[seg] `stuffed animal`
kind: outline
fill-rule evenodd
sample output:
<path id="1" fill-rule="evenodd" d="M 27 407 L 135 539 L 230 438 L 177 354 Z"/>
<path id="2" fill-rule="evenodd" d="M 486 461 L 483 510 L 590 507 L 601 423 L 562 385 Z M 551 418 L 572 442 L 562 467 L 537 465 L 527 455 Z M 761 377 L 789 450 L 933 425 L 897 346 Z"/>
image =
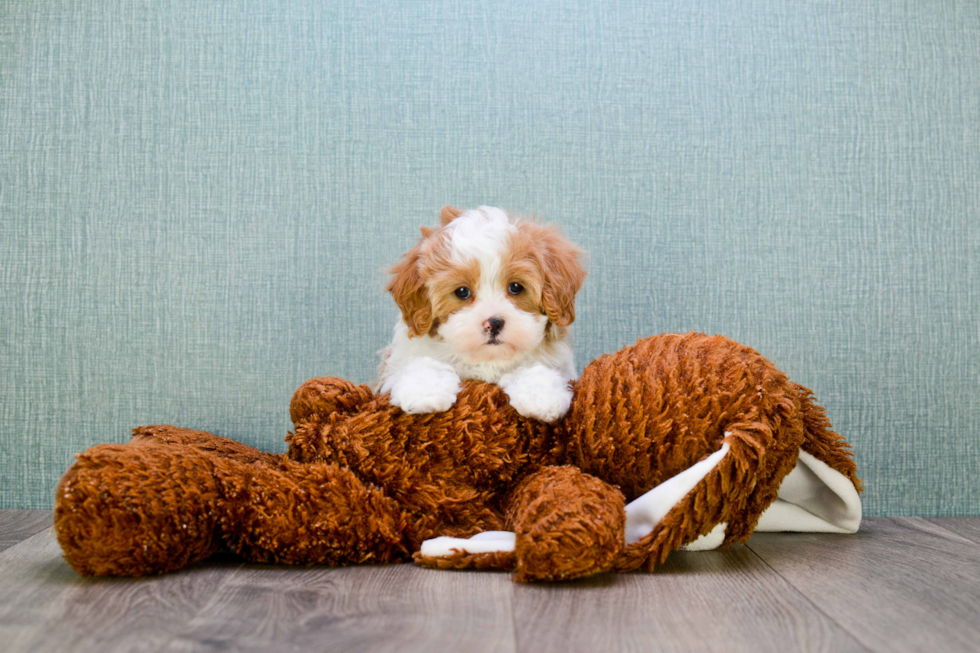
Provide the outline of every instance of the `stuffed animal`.
<path id="1" fill-rule="evenodd" d="M 690 334 L 653 336 L 590 363 L 575 384 L 571 410 L 554 425 L 519 416 L 499 386 L 468 380 L 448 412 L 408 415 L 366 386 L 328 377 L 307 381 L 292 397 L 288 454 L 267 453 L 215 435 L 167 426 L 137 427 L 131 443 L 98 445 L 79 455 L 56 487 L 55 528 L 67 562 L 82 575 L 137 576 L 171 571 L 226 550 L 252 562 L 337 565 L 407 561 L 438 568 L 510 569 L 518 581 L 566 580 L 609 570 L 651 569 L 679 547 L 708 548 L 744 541 L 756 530 L 856 531 L 861 518 L 860 485 L 849 447 L 834 431 L 809 390 L 792 382 L 755 351 L 718 336 Z"/>

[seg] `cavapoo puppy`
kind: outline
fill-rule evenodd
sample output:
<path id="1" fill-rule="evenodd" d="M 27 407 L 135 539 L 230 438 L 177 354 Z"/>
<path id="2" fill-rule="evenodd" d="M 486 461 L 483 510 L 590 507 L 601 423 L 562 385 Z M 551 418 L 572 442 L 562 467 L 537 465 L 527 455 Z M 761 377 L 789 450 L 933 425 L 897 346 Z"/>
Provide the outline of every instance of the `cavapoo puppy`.
<path id="1" fill-rule="evenodd" d="M 449 206 L 442 208 L 440 226 L 434 229 L 423 227 L 421 240 L 390 272 L 394 275 L 387 288 L 402 311 L 390 346 L 382 352 L 383 358 L 375 390 L 390 393 L 391 403 L 410 413 L 444 412 L 454 404 L 462 379 L 474 379 L 500 384 L 519 414 L 551 423 L 568 411 L 572 393 L 567 384 L 577 376 L 567 328 L 574 321 L 574 299 L 586 275 L 578 257 L 583 252 L 561 236 L 554 227 L 511 216 L 500 209 L 486 206 L 464 212 Z"/>

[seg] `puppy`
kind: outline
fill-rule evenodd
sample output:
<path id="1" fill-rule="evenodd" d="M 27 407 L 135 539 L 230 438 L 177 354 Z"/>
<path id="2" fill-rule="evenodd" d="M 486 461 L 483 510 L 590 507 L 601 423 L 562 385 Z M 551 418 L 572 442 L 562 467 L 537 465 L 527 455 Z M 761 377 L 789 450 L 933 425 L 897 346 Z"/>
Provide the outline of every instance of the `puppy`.
<path id="1" fill-rule="evenodd" d="M 391 345 L 385 350 L 375 391 L 390 392 L 391 403 L 412 414 L 446 411 L 454 404 L 462 379 L 476 379 L 501 385 L 519 414 L 552 423 L 567 412 L 572 397 L 568 384 L 577 376 L 567 328 L 574 320 L 574 299 L 587 274 L 578 259 L 583 252 L 562 237 L 555 228 L 507 215 L 502 209 L 485 206 L 463 212 L 448 205 L 441 210 L 441 225 L 434 229 L 422 227 L 422 240 L 389 271 L 393 276 L 387 288 L 402 312 Z"/>

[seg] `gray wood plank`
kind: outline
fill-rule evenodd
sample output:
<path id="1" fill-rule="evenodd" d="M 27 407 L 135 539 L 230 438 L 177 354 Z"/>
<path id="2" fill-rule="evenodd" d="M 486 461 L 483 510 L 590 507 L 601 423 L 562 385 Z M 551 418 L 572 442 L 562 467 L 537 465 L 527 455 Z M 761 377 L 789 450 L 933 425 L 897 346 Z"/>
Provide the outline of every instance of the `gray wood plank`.
<path id="1" fill-rule="evenodd" d="M 519 651 L 776 651 L 865 651 L 858 642 L 818 610 L 745 547 L 735 547 L 727 551 L 677 552 L 655 573 L 610 574 L 568 584 L 515 586 L 513 600 L 516 637 Z"/>
<path id="2" fill-rule="evenodd" d="M 196 566 L 168 575 L 140 579 L 84 578 L 75 573 L 63 560 L 52 531 L 43 531 L 0 554 L 0 641 L 5 651 L 157 651 L 205 605 L 220 585 L 240 563 L 214 563 Z"/>
<path id="3" fill-rule="evenodd" d="M 858 535 L 758 534 L 748 546 L 720 552 L 676 553 L 656 574 L 611 574 L 569 584 L 516 585 L 505 572 L 438 572 L 407 565 L 334 569 L 253 566 L 222 559 L 164 576 L 141 579 L 89 579 L 80 577 L 64 563 L 52 532 L 46 529 L 0 553 L 0 640 L 3 651 L 308 650 L 587 650 L 775 650 L 974 650 L 980 635 L 980 548 L 976 540 L 980 518 L 868 520 Z M 45 515 L 27 515 L 24 529 L 34 528 Z"/>
<path id="4" fill-rule="evenodd" d="M 5 509 L 0 511 L 0 551 L 3 551 L 52 525 L 53 511 L 49 510 L 19 510 Z"/>
<path id="5" fill-rule="evenodd" d="M 859 533 L 851 536 L 808 534 L 758 534 L 751 539 L 748 546 L 822 611 L 839 623 L 870 649 L 878 651 L 976 651 L 980 632 L 980 548 L 973 542 L 923 518 L 894 519 L 866 519 Z"/>
<path id="6" fill-rule="evenodd" d="M 0 642 L 14 650 L 27 650 L 16 648 L 22 639 L 44 626 L 46 612 L 52 601 L 79 577 L 61 558 L 61 551 L 51 531 L 43 531 L 0 553 Z"/>
<path id="7" fill-rule="evenodd" d="M 941 517 L 939 518 L 928 518 L 927 521 L 934 523 L 961 536 L 980 544 L 980 517 Z"/>
<path id="8" fill-rule="evenodd" d="M 234 650 L 239 651 L 309 650 L 328 651 L 514 651 L 514 637 L 510 601 L 512 589 L 508 574 L 489 572 L 457 572 L 429 570 L 407 565 L 337 568 L 296 568 L 247 566 L 235 572 L 205 609 L 169 644 L 168 651 Z"/>

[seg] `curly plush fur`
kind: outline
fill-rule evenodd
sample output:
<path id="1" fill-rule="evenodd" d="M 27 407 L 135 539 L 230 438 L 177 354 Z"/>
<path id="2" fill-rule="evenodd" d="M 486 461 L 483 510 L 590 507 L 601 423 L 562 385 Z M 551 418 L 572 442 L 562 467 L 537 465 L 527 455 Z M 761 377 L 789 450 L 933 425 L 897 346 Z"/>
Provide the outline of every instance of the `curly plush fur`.
<path id="1" fill-rule="evenodd" d="M 571 411 L 554 426 L 518 415 L 499 386 L 468 380 L 448 412 L 410 416 L 365 386 L 331 378 L 312 379 L 297 390 L 290 406 L 295 427 L 285 456 L 268 453 L 210 434 L 167 426 L 137 428 L 129 445 L 99 445 L 81 454 L 57 486 L 54 523 L 67 562 L 81 574 L 137 576 L 174 570 L 226 549 L 254 562 L 336 565 L 414 560 L 428 567 L 512 569 L 518 581 L 570 579 L 608 570 L 651 569 L 672 551 L 727 522 L 725 544 L 746 540 L 803 449 L 860 487 L 848 445 L 836 434 L 807 389 L 793 383 L 756 352 L 721 337 L 689 334 L 652 337 L 592 362 L 575 385 Z M 730 452 L 639 541 L 625 542 L 625 504 L 718 450 L 726 442 Z M 419 552 L 422 541 L 439 536 L 466 537 L 505 528 L 516 533 L 514 550 L 423 557 Z"/>

